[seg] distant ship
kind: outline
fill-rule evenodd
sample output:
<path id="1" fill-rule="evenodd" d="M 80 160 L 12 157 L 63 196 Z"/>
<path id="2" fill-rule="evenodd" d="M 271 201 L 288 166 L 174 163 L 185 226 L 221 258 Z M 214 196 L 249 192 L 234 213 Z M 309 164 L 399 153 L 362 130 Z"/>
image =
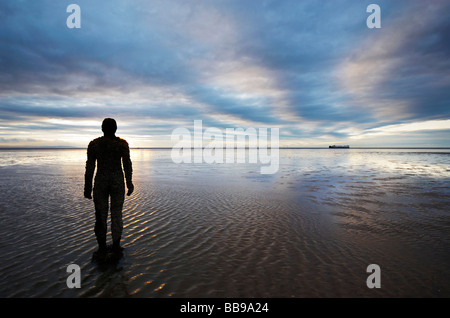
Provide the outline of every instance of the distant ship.
<path id="1" fill-rule="evenodd" d="M 348 145 L 330 145 L 329 148 L 350 148 L 350 146 Z"/>

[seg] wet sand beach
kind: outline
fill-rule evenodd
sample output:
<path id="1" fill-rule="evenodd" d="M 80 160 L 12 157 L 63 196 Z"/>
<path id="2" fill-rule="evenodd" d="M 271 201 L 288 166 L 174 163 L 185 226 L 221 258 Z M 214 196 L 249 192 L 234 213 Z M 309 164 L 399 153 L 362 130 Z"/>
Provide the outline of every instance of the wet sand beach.
<path id="1" fill-rule="evenodd" d="M 0 242 L 0 297 L 450 297 L 450 149 L 281 149 L 279 171 L 272 175 L 262 175 L 257 164 L 176 164 L 172 162 L 169 149 L 132 149 L 135 192 L 125 200 L 124 210 L 123 257 L 116 262 L 100 264 L 91 258 L 97 247 L 94 232 L 94 202 L 83 198 L 84 168 L 87 150 L 81 149 L 62 150 L 0 150 L 0 211 L 1 215 Z M 68 264 L 79 264 L 81 271 L 81 289 L 69 289 L 66 285 Z M 369 289 L 366 284 L 368 264 L 378 264 L 381 269 L 381 289 Z"/>

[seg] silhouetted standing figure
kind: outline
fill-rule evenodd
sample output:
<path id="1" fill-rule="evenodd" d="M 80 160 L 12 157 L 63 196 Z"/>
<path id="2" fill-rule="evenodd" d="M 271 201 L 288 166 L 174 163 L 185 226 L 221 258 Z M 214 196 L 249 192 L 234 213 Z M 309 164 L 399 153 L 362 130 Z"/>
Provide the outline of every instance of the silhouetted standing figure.
<path id="1" fill-rule="evenodd" d="M 128 144 L 125 140 L 115 136 L 117 125 L 115 120 L 110 118 L 105 118 L 102 124 L 102 130 L 105 136 L 94 139 L 90 142 L 87 150 L 87 154 L 84 195 L 85 198 L 91 199 L 92 185 L 92 181 L 97 160 L 97 170 L 94 184 L 93 195 L 96 219 L 94 231 L 96 236 L 99 248 L 99 252 L 106 252 L 107 216 L 108 216 L 109 198 L 110 200 L 111 228 L 113 243 L 113 250 L 117 251 L 121 251 L 120 242 L 123 228 L 122 215 L 122 210 L 125 196 L 124 173 L 129 196 L 133 192 L 134 188 L 132 181 L 132 164 L 130 158 L 130 153 Z"/>

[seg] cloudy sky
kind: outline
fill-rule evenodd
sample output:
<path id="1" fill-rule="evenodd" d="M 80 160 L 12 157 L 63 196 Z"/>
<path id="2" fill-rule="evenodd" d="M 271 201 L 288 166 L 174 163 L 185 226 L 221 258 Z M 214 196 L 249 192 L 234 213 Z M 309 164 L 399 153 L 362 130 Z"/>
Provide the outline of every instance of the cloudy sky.
<path id="1" fill-rule="evenodd" d="M 319 147 L 334 144 L 349 144 L 353 146 L 450 146 L 450 1 L 368 0 L 136 0 L 132 1 L 52 0 L 2 0 L 0 4 L 0 147 L 47 146 L 68 146 L 85 147 L 90 140 L 101 135 L 100 124 L 104 117 L 115 117 L 119 126 L 117 135 L 127 139 L 132 147 L 171 147 L 171 132 L 178 127 L 193 129 L 193 120 L 203 120 L 203 127 L 232 128 L 280 128 L 280 146 Z M 81 29 L 69 29 L 66 25 L 67 5 L 77 3 L 81 9 Z M 367 7 L 372 2 L 381 7 L 381 30 L 366 27 Z"/>

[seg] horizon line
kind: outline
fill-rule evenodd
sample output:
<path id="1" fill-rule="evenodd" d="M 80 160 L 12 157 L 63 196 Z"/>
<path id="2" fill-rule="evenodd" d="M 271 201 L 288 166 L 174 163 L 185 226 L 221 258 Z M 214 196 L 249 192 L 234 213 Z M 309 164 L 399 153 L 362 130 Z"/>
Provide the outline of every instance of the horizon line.
<path id="1" fill-rule="evenodd" d="M 333 150 L 337 149 L 341 150 L 346 149 L 450 149 L 450 146 L 433 146 L 429 147 L 407 146 L 366 146 L 343 148 L 330 148 L 327 146 L 310 146 L 300 147 L 293 146 L 295 147 L 276 147 L 279 149 L 333 149 Z M 43 146 L 39 147 L 35 146 L 26 146 L 22 147 L 0 147 L 0 150 L 80 150 L 87 149 L 87 147 L 63 146 Z M 130 147 L 130 149 L 171 149 L 174 147 Z M 259 147 L 229 147 L 232 149 L 259 149 Z M 198 149 L 195 147 L 186 147 L 186 149 Z M 272 149 L 269 146 L 262 149 Z M 221 148 L 225 150 L 229 148 L 225 147 Z M 206 147 L 202 147 L 202 149 L 206 149 Z"/>

